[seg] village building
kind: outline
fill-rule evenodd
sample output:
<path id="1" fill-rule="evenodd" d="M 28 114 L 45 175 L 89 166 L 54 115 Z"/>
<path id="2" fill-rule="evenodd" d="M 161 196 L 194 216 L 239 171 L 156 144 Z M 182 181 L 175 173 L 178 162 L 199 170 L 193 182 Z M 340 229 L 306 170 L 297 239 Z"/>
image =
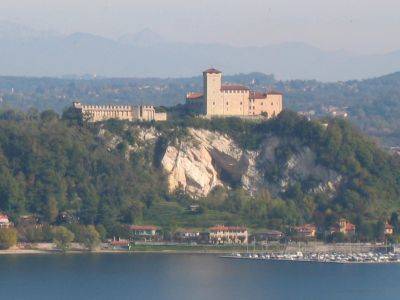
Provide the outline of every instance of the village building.
<path id="1" fill-rule="evenodd" d="M 143 241 L 147 242 L 156 241 L 161 241 L 162 239 L 161 230 L 159 227 L 151 225 L 132 225 L 127 228 L 130 232 L 131 239 L 135 241 Z"/>
<path id="2" fill-rule="evenodd" d="M 386 236 L 388 236 L 393 235 L 394 231 L 394 230 L 393 226 L 386 222 L 384 232 Z"/>
<path id="3" fill-rule="evenodd" d="M 186 95 L 186 104 L 188 109 L 208 117 L 217 117 L 232 116 L 249 118 L 260 117 L 271 118 L 277 116 L 283 109 L 283 94 L 275 91 L 265 92 L 256 92 L 245 86 L 236 84 L 222 84 L 222 72 L 213 68 L 203 71 L 203 93 L 195 93 L 191 92 Z"/>
<path id="4" fill-rule="evenodd" d="M 294 228 L 295 234 L 296 232 L 297 237 L 302 238 L 315 238 L 317 233 L 317 229 L 316 225 L 312 224 L 305 224 Z"/>
<path id="5" fill-rule="evenodd" d="M 185 243 L 198 243 L 201 236 L 201 232 L 198 230 L 181 228 L 177 230 L 174 235 L 174 240 L 178 242 Z"/>
<path id="6" fill-rule="evenodd" d="M 5 214 L 0 214 L 0 228 L 8 228 L 12 226 L 12 224 L 9 219 L 9 217 Z"/>
<path id="7" fill-rule="evenodd" d="M 219 225 L 209 228 L 209 240 L 211 244 L 248 244 L 248 231 L 246 227 L 236 226 L 228 226 Z"/>
<path id="8" fill-rule="evenodd" d="M 86 105 L 77 101 L 73 103 L 73 107 L 81 114 L 83 119 L 89 122 L 94 122 L 103 121 L 111 119 L 125 120 L 130 121 L 167 121 L 167 114 L 164 112 L 156 112 L 155 107 L 150 105 L 140 105 L 136 106 L 122 105 Z"/>
<path id="9" fill-rule="evenodd" d="M 37 227 L 41 224 L 39 224 L 39 219 L 36 215 L 30 214 L 28 215 L 23 215 L 18 218 L 18 226 L 24 227 L 28 227 L 32 226 Z"/>
<path id="10" fill-rule="evenodd" d="M 273 241 L 277 241 L 283 238 L 284 237 L 284 233 L 280 231 L 276 230 L 264 230 L 262 231 L 253 233 L 249 238 L 249 241 L 252 242 L 258 242 Z"/>
<path id="11" fill-rule="evenodd" d="M 343 218 L 340 219 L 340 220 L 331 227 L 330 232 L 332 234 L 337 233 L 341 233 L 347 236 L 351 236 L 355 235 L 356 227 L 355 225 Z"/>

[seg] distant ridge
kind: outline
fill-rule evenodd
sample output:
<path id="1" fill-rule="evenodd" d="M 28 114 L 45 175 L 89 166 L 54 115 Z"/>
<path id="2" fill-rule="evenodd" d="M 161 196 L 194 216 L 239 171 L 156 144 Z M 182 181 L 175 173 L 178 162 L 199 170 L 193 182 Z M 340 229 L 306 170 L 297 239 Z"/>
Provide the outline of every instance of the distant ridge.
<path id="1" fill-rule="evenodd" d="M 358 55 L 342 51 L 329 52 L 301 42 L 285 43 L 260 47 L 239 47 L 217 44 L 193 44 L 168 41 L 148 28 L 134 34 L 123 35 L 117 40 L 86 33 L 77 33 L 67 36 L 39 31 L 13 23 L 2 21 L 0 25 L 0 75 L 29 76 L 64 76 L 68 74 L 82 75 L 89 74 L 107 77 L 181 77 L 196 76 L 204 67 L 212 65 L 224 70 L 227 74 L 257 72 L 273 74 L 280 79 L 316 79 L 322 81 L 331 81 L 368 78 L 394 72 L 400 69 L 400 50 L 381 55 Z"/>

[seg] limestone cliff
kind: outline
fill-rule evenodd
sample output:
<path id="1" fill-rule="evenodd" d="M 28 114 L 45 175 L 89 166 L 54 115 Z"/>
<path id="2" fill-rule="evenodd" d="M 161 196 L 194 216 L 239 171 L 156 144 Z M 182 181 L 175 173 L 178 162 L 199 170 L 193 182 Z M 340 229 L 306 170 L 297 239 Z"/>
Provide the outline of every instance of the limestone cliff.
<path id="1" fill-rule="evenodd" d="M 310 187 L 309 193 L 325 192 L 334 193 L 341 180 L 341 176 L 335 172 L 317 164 L 315 154 L 308 148 L 298 149 L 297 153 L 289 157 L 286 162 L 281 162 L 278 176 L 279 180 L 275 181 L 269 179 L 270 165 L 277 165 L 276 150 L 282 142 L 278 137 L 271 137 L 266 139 L 258 151 L 252 151 L 242 150 L 229 136 L 201 129 L 189 129 L 190 138 L 181 141 L 175 146 L 169 145 L 162 160 L 162 165 L 168 177 L 169 188 L 171 192 L 179 188 L 194 196 L 206 196 L 215 186 L 241 186 L 252 194 L 262 187 L 270 189 L 274 193 L 284 192 L 297 181 L 313 179 L 314 186 Z"/>
<path id="2" fill-rule="evenodd" d="M 315 154 L 309 147 L 298 147 L 288 156 L 283 158 L 276 153 L 289 142 L 275 136 L 266 137 L 260 147 L 255 151 L 244 150 L 228 135 L 203 129 L 188 128 L 186 134 L 172 140 L 164 136 L 167 141 L 166 147 L 162 150 L 159 167 L 165 174 L 170 193 L 180 188 L 192 197 L 206 197 L 216 186 L 223 186 L 228 188 L 241 187 L 253 194 L 261 188 L 267 188 L 274 194 L 284 192 L 297 182 L 310 181 L 308 193 L 316 193 L 323 192 L 333 196 L 341 182 L 342 178 L 339 174 L 317 163 Z M 127 147 L 127 160 L 134 153 L 142 151 L 154 146 L 159 138 L 166 134 L 158 131 L 153 127 L 142 127 L 135 125 L 128 129 L 136 137 Z M 101 129 L 98 136 L 104 139 L 108 149 L 114 149 L 124 138 L 111 134 Z"/>

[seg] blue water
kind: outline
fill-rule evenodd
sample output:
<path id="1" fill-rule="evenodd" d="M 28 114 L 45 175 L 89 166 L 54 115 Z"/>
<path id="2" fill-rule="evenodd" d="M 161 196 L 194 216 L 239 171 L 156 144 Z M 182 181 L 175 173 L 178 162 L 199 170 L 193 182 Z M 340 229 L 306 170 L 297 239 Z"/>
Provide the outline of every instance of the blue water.
<path id="1" fill-rule="evenodd" d="M 204 300 L 219 299 L 388 299 L 400 299 L 400 265 L 345 265 L 306 263 L 272 262 L 222 259 L 214 255 L 119 254 L 89 254 L 79 255 L 0 256 L 0 299 L 200 299 Z"/>

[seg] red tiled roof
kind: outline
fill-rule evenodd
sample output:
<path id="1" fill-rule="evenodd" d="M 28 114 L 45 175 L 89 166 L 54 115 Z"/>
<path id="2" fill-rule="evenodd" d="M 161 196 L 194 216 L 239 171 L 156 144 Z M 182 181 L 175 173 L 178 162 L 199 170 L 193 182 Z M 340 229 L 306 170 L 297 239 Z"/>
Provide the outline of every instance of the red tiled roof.
<path id="1" fill-rule="evenodd" d="M 387 223 L 385 225 L 385 229 L 393 229 L 393 226 Z"/>
<path id="2" fill-rule="evenodd" d="M 221 87 L 221 91 L 231 91 L 236 90 L 234 91 L 241 90 L 247 90 L 245 91 L 249 90 L 249 88 L 243 85 L 234 84 L 231 84 L 227 85 L 222 85 Z"/>
<path id="3" fill-rule="evenodd" d="M 133 225 L 129 226 L 129 229 L 132 230 L 158 230 L 159 228 L 159 227 L 151 225 Z"/>
<path id="4" fill-rule="evenodd" d="M 316 226 L 313 224 L 305 224 L 297 227 L 295 227 L 295 230 L 301 232 L 313 230 L 316 230 Z"/>
<path id="5" fill-rule="evenodd" d="M 113 240 L 115 241 L 111 241 L 110 244 L 114 246 L 127 246 L 129 245 L 129 241 L 127 240 Z"/>
<path id="6" fill-rule="evenodd" d="M 252 91 L 254 92 L 250 92 L 250 99 L 265 99 L 267 97 L 267 93 L 256 92 Z"/>
<path id="7" fill-rule="evenodd" d="M 246 227 L 238 226 L 230 226 L 219 225 L 209 228 L 210 231 L 244 231 L 248 229 Z"/>
<path id="8" fill-rule="evenodd" d="M 203 97 L 203 94 L 202 93 L 192 92 L 193 93 L 188 93 L 186 97 L 186 99 L 190 99 L 190 100 L 194 99 L 198 99 Z"/>
<path id="9" fill-rule="evenodd" d="M 8 216 L 4 214 L 0 214 L 0 222 L 3 223 L 9 223 L 9 220 Z"/>
<path id="10" fill-rule="evenodd" d="M 353 224 L 349 222 L 347 222 L 346 225 L 345 230 L 347 231 L 351 231 L 355 230 L 356 226 Z"/>
<path id="11" fill-rule="evenodd" d="M 270 91 L 266 94 L 275 95 L 282 95 L 284 94 L 278 91 L 272 90 Z"/>
<path id="12" fill-rule="evenodd" d="M 206 73 L 217 74 L 222 73 L 222 72 L 214 68 L 211 68 L 206 70 L 202 73 Z"/>

